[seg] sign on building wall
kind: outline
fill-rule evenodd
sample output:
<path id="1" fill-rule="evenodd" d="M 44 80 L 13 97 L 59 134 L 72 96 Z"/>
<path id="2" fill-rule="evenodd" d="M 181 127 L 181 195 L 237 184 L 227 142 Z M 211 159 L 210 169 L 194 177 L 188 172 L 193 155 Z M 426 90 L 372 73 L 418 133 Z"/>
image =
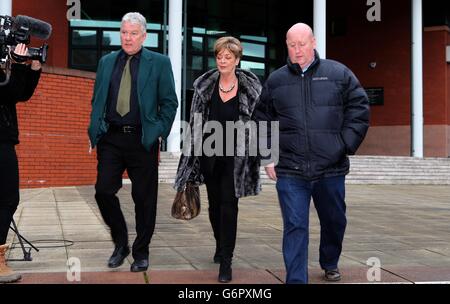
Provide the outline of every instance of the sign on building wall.
<path id="1" fill-rule="evenodd" d="M 371 87 L 369 88 L 365 88 L 365 90 L 368 96 L 370 105 L 384 105 L 384 87 Z"/>

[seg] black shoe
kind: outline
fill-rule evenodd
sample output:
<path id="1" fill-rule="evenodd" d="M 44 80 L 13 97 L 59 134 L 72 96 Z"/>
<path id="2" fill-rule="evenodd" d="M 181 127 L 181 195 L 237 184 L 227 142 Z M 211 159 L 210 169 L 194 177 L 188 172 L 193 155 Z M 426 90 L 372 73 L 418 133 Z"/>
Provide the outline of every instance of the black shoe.
<path id="1" fill-rule="evenodd" d="M 129 247 L 127 246 L 120 246 L 116 247 L 111 257 L 109 258 L 108 265 L 109 268 L 116 268 L 122 265 L 124 261 L 125 258 L 129 255 L 130 251 Z"/>
<path id="2" fill-rule="evenodd" d="M 130 270 L 132 272 L 142 272 L 147 270 L 149 266 L 149 260 L 147 259 L 138 259 L 140 260 L 135 260 L 132 264 Z"/>
<path id="3" fill-rule="evenodd" d="M 336 268 L 337 269 L 325 270 L 324 279 L 327 281 L 333 282 L 340 281 L 341 279 L 341 275 L 338 269 Z"/>
<path id="4" fill-rule="evenodd" d="M 220 264 L 218 279 L 219 282 L 222 283 L 229 283 L 232 279 L 232 274 L 231 263 L 230 261 L 222 260 Z"/>

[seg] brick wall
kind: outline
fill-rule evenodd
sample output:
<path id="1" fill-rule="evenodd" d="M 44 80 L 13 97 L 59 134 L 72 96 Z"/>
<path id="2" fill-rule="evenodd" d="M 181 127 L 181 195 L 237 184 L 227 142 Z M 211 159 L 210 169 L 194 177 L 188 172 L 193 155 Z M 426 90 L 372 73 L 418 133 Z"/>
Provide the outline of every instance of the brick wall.
<path id="1" fill-rule="evenodd" d="M 409 0 L 387 1 L 382 1 L 381 22 L 369 22 L 366 17 L 368 7 L 365 1 L 351 0 L 346 1 L 347 5 L 342 5 L 342 1 L 328 1 L 329 21 L 341 18 L 346 22 L 346 31 L 345 35 L 332 36 L 330 30 L 327 42 L 327 57 L 341 62 L 350 67 L 364 87 L 384 87 L 384 105 L 371 106 L 371 126 L 410 126 L 411 47 L 411 19 L 410 14 L 411 6 Z M 369 62 L 377 62 L 376 69 L 369 68 Z"/>
<path id="2" fill-rule="evenodd" d="M 96 153 L 88 154 L 88 143 L 87 128 L 89 121 L 90 107 L 95 74 L 86 72 L 54 68 L 47 68 L 42 75 L 34 95 L 27 103 L 18 105 L 18 112 L 20 135 L 20 143 L 17 147 L 20 171 L 20 184 L 22 188 L 39 187 L 85 185 L 95 183 L 96 171 Z"/>
<path id="3" fill-rule="evenodd" d="M 327 1 L 327 18 L 331 24 L 345 24 L 343 33 L 333 34 L 329 27 L 327 42 L 327 57 L 342 62 L 351 68 L 365 87 L 384 87 L 384 105 L 372 105 L 369 133 L 357 153 L 363 154 L 398 155 L 410 155 L 411 91 L 411 4 L 409 0 L 389 1 L 382 2 L 381 22 L 370 22 L 366 19 L 367 1 L 349 0 L 345 6 L 340 1 Z M 450 136 L 448 132 L 450 118 L 449 81 L 449 65 L 445 63 L 445 48 L 449 43 L 449 30 L 447 26 L 425 28 L 423 34 L 424 56 L 423 60 L 424 80 L 424 155 L 432 157 L 448 157 L 450 152 Z M 376 68 L 369 68 L 369 62 L 377 62 Z"/>
<path id="4" fill-rule="evenodd" d="M 447 75 L 446 53 L 447 37 L 449 29 L 447 26 L 441 26 L 439 27 L 430 27 L 424 29 L 424 36 L 423 45 L 425 46 L 423 51 L 424 57 L 424 73 L 423 77 L 424 81 L 424 119 L 426 125 L 441 125 L 448 124 L 449 119 L 447 115 L 447 111 L 448 103 L 446 93 L 447 93 L 446 80 Z"/>

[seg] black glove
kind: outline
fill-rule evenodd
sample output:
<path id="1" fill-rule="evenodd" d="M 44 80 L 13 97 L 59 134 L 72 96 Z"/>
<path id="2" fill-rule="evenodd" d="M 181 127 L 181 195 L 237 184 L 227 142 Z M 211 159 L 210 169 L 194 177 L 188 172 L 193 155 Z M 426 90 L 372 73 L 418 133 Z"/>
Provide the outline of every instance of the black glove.
<path id="1" fill-rule="evenodd" d="M 23 55 L 19 55 L 13 52 L 11 52 L 11 57 L 15 62 L 19 63 L 26 62 L 28 60 L 28 56 Z"/>

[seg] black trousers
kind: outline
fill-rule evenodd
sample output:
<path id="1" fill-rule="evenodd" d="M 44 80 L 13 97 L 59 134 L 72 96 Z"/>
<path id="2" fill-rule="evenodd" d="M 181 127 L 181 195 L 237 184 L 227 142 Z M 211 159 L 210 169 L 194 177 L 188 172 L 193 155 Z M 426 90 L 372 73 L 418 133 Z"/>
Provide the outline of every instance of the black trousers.
<path id="1" fill-rule="evenodd" d="M 213 169 L 207 171 L 215 173 L 206 174 L 205 179 L 209 203 L 209 216 L 214 235 L 216 242 L 216 246 L 219 250 L 220 255 L 225 259 L 232 258 L 236 242 L 238 211 L 238 198 L 235 197 L 234 176 L 234 167 L 232 158 L 227 159 L 218 157 L 214 160 L 212 158 L 202 163 L 208 163 Z"/>
<path id="2" fill-rule="evenodd" d="M 116 194 L 122 186 L 122 177 L 125 168 L 132 183 L 132 196 L 135 206 L 136 238 L 133 243 L 132 250 L 134 259 L 148 259 L 149 253 L 149 245 L 154 231 L 157 206 L 158 182 L 158 168 L 157 164 L 158 142 L 153 145 L 150 152 L 144 149 L 141 143 L 141 134 L 125 133 L 110 131 L 99 141 L 97 148 L 98 170 L 97 181 L 95 186 L 96 192 L 95 197 L 104 221 L 110 228 L 112 238 L 116 246 L 128 246 L 128 232 L 126 222 L 120 206 L 120 202 Z"/>
<path id="3" fill-rule="evenodd" d="M 0 246 L 6 243 L 9 228 L 14 214 L 19 203 L 19 173 L 18 162 L 14 144 L 10 143 L 0 143 Z"/>

